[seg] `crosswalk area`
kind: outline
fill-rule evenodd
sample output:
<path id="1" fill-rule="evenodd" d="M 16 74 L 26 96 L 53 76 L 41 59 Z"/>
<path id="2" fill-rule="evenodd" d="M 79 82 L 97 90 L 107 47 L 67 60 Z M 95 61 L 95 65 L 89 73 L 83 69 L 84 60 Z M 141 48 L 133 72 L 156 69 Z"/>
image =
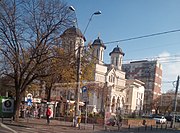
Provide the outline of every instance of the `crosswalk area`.
<path id="1" fill-rule="evenodd" d="M 0 128 L 0 133 L 9 133 L 9 130 L 5 129 L 1 127 Z"/>
<path id="2" fill-rule="evenodd" d="M 129 129 L 129 128 L 124 126 L 119 130 L 116 125 L 116 127 L 109 127 L 105 128 L 104 126 L 95 124 L 85 124 L 83 123 L 79 126 L 81 127 L 73 127 L 72 124 L 74 123 L 70 122 L 55 120 L 51 120 L 50 125 L 47 125 L 46 119 L 27 119 L 29 120 L 24 119 L 20 119 L 19 122 L 4 121 L 3 124 L 0 121 L 0 133 L 107 133 L 111 132 L 130 133 L 154 133 L 165 133 L 163 132 L 169 133 L 173 132 L 174 133 L 180 133 L 180 130 L 164 129 L 157 128 L 159 129 L 154 128 L 151 131 L 148 127 L 146 131 L 145 130 L 143 127 L 138 130 L 136 129 L 138 128 L 133 128 Z"/>
<path id="3" fill-rule="evenodd" d="M 12 133 L 10 132 L 15 133 L 69 133 L 67 132 L 71 133 L 69 132 L 74 133 L 90 133 L 89 131 L 91 130 L 86 131 L 88 130 L 84 130 L 82 129 L 80 130 L 76 128 L 68 127 L 52 126 L 42 126 L 42 127 L 40 126 L 36 127 L 38 126 L 32 127 L 17 126 L 13 126 L 9 125 L 7 126 L 16 132 L 8 131 L 10 130 L 0 129 L 0 133 Z M 92 129 L 91 132 L 93 132 Z"/>
<path id="4" fill-rule="evenodd" d="M 41 128 L 33 127 L 25 127 L 21 126 L 23 127 L 19 126 L 7 126 L 13 130 L 15 131 L 11 131 L 7 129 L 2 129 L 4 128 L 0 129 L 0 133 L 12 133 L 10 132 L 15 133 L 63 133 L 61 132 L 57 129 L 52 127 L 45 127 Z"/>

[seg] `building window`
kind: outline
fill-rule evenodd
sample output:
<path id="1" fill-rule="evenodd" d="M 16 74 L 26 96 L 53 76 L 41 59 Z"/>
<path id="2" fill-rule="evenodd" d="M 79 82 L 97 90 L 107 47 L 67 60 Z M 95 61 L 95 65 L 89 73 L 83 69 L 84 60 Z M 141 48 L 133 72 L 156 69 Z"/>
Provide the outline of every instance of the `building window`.
<path id="1" fill-rule="evenodd" d="M 116 57 L 116 66 L 118 66 L 118 57 Z"/>
<path id="2" fill-rule="evenodd" d="M 127 92 L 127 95 L 129 95 L 129 89 Z"/>
<path id="3" fill-rule="evenodd" d="M 136 99 L 136 105 L 138 105 L 138 99 Z"/>
<path id="4" fill-rule="evenodd" d="M 143 93 L 141 93 L 141 100 L 143 97 Z"/>
<path id="5" fill-rule="evenodd" d="M 127 108 L 125 109 L 128 109 L 128 105 L 124 106 Z"/>
<path id="6" fill-rule="evenodd" d="M 126 102 L 128 102 L 128 98 L 127 97 Z"/>
<path id="7" fill-rule="evenodd" d="M 97 48 L 97 58 L 99 56 L 99 52 Z"/>
<path id="8" fill-rule="evenodd" d="M 103 60 L 102 57 L 103 59 L 103 54 L 102 56 L 103 52 L 101 49 L 101 60 Z"/>
<path id="9" fill-rule="evenodd" d="M 137 93 L 137 99 L 138 97 L 138 91 Z"/>
<path id="10" fill-rule="evenodd" d="M 112 57 L 111 65 L 112 64 L 114 63 L 114 58 Z"/>

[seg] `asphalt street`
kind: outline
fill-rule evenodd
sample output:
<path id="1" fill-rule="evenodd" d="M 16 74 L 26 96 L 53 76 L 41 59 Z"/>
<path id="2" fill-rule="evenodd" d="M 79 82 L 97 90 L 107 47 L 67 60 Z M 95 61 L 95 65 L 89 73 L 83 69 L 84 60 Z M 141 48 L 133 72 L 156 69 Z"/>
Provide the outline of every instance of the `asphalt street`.
<path id="1" fill-rule="evenodd" d="M 149 128 L 145 129 L 144 127 L 138 128 L 132 128 L 130 129 L 126 127 L 122 127 L 119 131 L 117 127 L 110 127 L 104 128 L 103 126 L 90 124 L 86 124 L 86 125 L 82 123 L 80 127 L 81 128 L 74 127 L 72 126 L 72 122 L 67 122 L 55 120 L 51 120 L 50 126 L 49 124 L 48 126 L 45 119 L 35 119 L 33 118 L 28 120 L 26 119 L 20 119 L 20 120 L 17 124 L 17 122 L 4 121 L 2 125 L 2 122 L 0 128 L 0 133 L 107 133 L 111 132 L 116 133 L 120 132 L 121 133 L 180 133 L 180 130 L 171 129 L 167 129 L 163 128 L 164 129 L 158 128 L 158 129 L 154 127 L 153 129 Z"/>

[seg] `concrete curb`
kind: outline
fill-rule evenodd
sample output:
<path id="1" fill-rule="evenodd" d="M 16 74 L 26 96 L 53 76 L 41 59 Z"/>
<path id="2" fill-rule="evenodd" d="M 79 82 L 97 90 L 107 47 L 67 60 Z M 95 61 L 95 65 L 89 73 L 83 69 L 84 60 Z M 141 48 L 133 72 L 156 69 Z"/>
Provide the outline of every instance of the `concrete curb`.
<path id="1" fill-rule="evenodd" d="M 19 133 L 14 130 L 10 128 L 4 124 L 0 122 L 0 126 L 12 132 L 13 133 Z"/>

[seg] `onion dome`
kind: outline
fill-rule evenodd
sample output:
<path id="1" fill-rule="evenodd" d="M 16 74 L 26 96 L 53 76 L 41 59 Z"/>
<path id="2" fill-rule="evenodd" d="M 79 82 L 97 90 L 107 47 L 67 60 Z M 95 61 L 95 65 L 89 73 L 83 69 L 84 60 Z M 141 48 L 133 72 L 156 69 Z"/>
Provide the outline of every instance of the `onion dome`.
<path id="1" fill-rule="evenodd" d="M 92 45 L 93 46 L 99 46 L 104 47 L 105 50 L 106 48 L 106 47 L 101 39 L 99 37 L 95 40 L 94 41 Z"/>
<path id="2" fill-rule="evenodd" d="M 79 29 L 74 26 L 73 27 L 66 29 L 61 36 L 63 36 L 67 35 L 65 36 L 70 35 L 77 35 L 78 37 L 82 37 L 84 40 L 85 42 L 86 40 L 84 36 L 80 30 L 81 29 Z"/>
<path id="3" fill-rule="evenodd" d="M 123 53 L 121 48 L 118 47 L 118 44 L 117 47 L 115 47 L 111 53 L 108 55 L 112 56 L 110 55 L 114 53 L 120 54 L 124 56 L 126 54 L 124 53 Z"/>

